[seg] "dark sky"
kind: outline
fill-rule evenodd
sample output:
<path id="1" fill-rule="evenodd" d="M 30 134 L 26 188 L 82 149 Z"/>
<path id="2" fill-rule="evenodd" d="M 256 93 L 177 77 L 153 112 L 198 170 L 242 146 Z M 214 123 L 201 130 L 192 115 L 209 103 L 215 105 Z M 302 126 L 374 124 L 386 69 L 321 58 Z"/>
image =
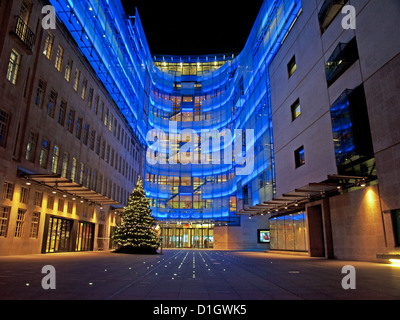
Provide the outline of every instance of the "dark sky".
<path id="1" fill-rule="evenodd" d="M 233 1 L 219 0 L 204 0 L 200 1 L 186 0 L 162 0 L 158 1 L 148 0 L 121 0 L 127 14 L 134 15 L 134 8 L 137 7 L 152 54 L 189 55 L 215 54 L 222 53 L 238 52 L 242 51 L 263 2 L 262 0 Z"/>

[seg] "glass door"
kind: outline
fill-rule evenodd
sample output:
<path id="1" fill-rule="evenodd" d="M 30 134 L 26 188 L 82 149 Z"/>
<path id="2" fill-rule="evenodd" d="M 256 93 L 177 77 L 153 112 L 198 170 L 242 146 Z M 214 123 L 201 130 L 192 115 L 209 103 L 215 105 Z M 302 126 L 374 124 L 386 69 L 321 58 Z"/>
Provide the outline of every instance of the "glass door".
<path id="1" fill-rule="evenodd" d="M 60 218 L 56 217 L 50 217 L 49 222 L 47 238 L 46 244 L 46 248 L 45 252 L 47 253 L 62 252 L 66 252 L 71 250 L 71 237 L 72 221 L 70 220 Z"/>

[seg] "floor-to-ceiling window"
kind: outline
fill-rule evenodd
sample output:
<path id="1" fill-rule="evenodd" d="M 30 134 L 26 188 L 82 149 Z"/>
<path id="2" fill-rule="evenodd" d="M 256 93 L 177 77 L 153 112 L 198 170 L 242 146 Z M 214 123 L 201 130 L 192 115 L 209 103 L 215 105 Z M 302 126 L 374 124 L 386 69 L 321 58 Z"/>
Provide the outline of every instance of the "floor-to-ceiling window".
<path id="1" fill-rule="evenodd" d="M 270 219 L 270 249 L 273 250 L 298 251 L 308 251 L 307 234 L 307 230 L 306 215 L 304 211 L 299 213 L 293 214 L 278 217 L 274 217 Z"/>

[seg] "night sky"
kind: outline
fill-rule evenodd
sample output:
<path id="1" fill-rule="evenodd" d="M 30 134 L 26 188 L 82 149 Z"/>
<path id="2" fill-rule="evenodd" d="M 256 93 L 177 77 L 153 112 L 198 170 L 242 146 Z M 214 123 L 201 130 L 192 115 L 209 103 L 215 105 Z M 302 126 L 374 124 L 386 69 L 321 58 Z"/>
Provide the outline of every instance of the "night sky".
<path id="1" fill-rule="evenodd" d="M 147 40 L 152 54 L 189 55 L 196 55 L 241 52 L 250 33 L 262 4 L 263 0 L 231 1 L 222 0 L 178 1 L 122 0 L 125 10 L 127 14 L 134 15 L 136 6 L 143 25 Z"/>

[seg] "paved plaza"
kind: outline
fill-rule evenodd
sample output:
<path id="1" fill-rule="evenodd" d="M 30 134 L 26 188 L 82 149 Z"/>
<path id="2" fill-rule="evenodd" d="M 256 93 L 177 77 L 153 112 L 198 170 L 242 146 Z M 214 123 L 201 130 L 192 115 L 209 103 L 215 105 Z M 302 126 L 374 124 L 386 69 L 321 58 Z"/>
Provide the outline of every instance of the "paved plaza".
<path id="1" fill-rule="evenodd" d="M 90 252 L 0 257 L 0 300 L 134 300 L 363 300 L 367 299 L 389 300 L 400 299 L 400 268 L 383 264 L 329 260 L 312 258 L 306 256 L 286 255 L 274 253 L 235 251 L 170 250 L 164 250 L 163 255 L 131 255 L 106 252 Z M 341 273 L 344 265 L 353 265 L 356 271 L 356 289 L 343 290 L 341 281 L 346 275 Z M 47 265 L 54 266 L 56 289 L 43 290 L 42 280 L 48 273 L 42 273 L 42 268 Z"/>

